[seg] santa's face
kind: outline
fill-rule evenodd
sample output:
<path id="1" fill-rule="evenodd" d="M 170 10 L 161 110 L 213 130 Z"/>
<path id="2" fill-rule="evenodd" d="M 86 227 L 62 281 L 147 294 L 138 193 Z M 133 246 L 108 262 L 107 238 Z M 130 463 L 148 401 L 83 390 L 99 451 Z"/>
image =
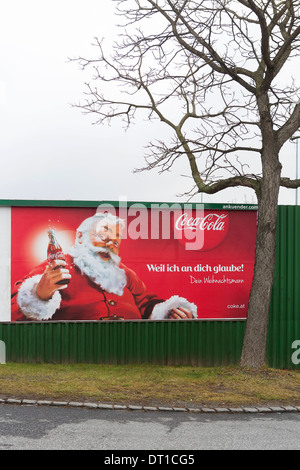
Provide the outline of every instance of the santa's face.
<path id="1" fill-rule="evenodd" d="M 121 235 L 121 229 L 119 225 L 113 223 L 107 219 L 101 219 L 100 221 L 96 221 L 90 230 L 89 234 L 90 240 L 93 246 L 99 248 L 105 248 L 105 251 L 99 251 L 99 255 L 104 261 L 111 259 L 110 251 L 116 255 L 119 255 L 120 246 L 122 238 Z"/>
<path id="2" fill-rule="evenodd" d="M 74 264 L 79 268 L 81 272 L 88 276 L 94 282 L 108 292 L 118 295 L 122 295 L 127 281 L 126 275 L 124 269 L 120 267 L 120 259 L 118 255 L 121 241 L 121 226 L 106 218 L 95 221 L 89 230 L 85 229 L 81 232 L 79 227 L 74 246 L 69 250 L 69 254 L 73 257 Z"/>

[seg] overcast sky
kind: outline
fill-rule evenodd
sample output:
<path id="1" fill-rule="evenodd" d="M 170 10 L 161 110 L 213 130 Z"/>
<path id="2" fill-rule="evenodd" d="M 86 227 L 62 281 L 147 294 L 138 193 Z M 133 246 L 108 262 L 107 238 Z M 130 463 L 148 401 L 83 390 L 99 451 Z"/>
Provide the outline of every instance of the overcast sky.
<path id="1" fill-rule="evenodd" d="M 69 62 L 67 58 L 91 55 L 94 37 L 107 37 L 116 33 L 116 19 L 113 12 L 114 5 L 111 0 L 25 0 L 9 0 L 0 4 L 0 154 L 1 160 L 0 183 L 0 199 L 26 199 L 116 200 L 124 196 L 130 201 L 186 201 L 176 196 L 189 189 L 189 179 L 180 176 L 185 168 L 175 168 L 174 172 L 162 175 L 152 172 L 133 174 L 133 168 L 143 165 L 144 148 L 149 140 L 155 137 L 156 127 L 144 121 L 125 132 L 118 122 L 109 127 L 93 125 L 91 116 L 84 115 L 70 104 L 82 101 L 85 77 L 77 64 Z M 204 202 L 254 203 L 255 199 L 251 192 L 246 193 L 241 189 L 221 193 L 213 197 L 204 196 Z M 282 192 L 280 203 L 293 204 L 295 200 L 294 191 Z M 288 152 L 296 155 L 296 145 L 291 143 Z M 295 177 L 292 158 L 291 176 Z M 193 201 L 200 202 L 200 195 Z M 164 133 L 161 127 L 158 132 Z"/>

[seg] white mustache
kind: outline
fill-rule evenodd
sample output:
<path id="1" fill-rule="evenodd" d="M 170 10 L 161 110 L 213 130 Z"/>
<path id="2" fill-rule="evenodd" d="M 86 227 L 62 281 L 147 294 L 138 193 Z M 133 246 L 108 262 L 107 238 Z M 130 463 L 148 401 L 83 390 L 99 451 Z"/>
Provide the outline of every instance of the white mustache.
<path id="1" fill-rule="evenodd" d="M 109 254 L 110 257 L 112 262 L 119 264 L 120 260 L 120 257 L 113 252 L 109 247 L 97 247 L 89 243 L 88 246 L 89 251 L 94 252 L 92 253 L 97 253 L 102 252 L 100 253 L 105 253 Z M 111 241 L 110 243 L 112 243 Z"/>
<path id="2" fill-rule="evenodd" d="M 79 243 L 78 238 L 75 243 L 75 244 L 79 250 L 88 250 L 92 253 L 97 254 L 100 252 L 109 254 L 110 258 L 111 259 L 104 262 L 107 263 L 112 262 L 116 264 L 119 264 L 121 260 L 119 256 L 117 255 L 111 250 L 109 245 L 113 244 L 113 242 L 105 237 L 106 236 L 101 236 L 101 240 L 107 245 L 104 247 L 100 247 L 94 246 L 91 242 L 89 238 L 89 234 L 87 233 L 83 233 L 82 239 Z M 100 259 L 99 262 L 101 261 Z"/>
<path id="3" fill-rule="evenodd" d="M 91 244 L 88 247 L 89 250 L 97 253 L 101 252 L 103 253 L 107 253 L 111 254 L 112 252 L 112 250 L 110 248 L 106 246 L 107 247 L 98 247 Z"/>

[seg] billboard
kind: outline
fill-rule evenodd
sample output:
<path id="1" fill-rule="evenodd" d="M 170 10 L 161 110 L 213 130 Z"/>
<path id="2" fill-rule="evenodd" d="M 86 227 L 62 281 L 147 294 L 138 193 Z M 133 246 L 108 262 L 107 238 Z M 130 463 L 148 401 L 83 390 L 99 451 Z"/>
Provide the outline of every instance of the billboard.
<path id="1" fill-rule="evenodd" d="M 147 205 L 137 204 L 123 205 L 101 204 L 97 207 L 11 207 L 11 321 L 18 321 L 183 320 L 210 319 L 246 319 L 248 302 L 253 273 L 256 231 L 256 210 L 234 210 L 221 208 L 207 208 L 202 205 L 157 204 Z M 55 259 L 53 246 L 57 241 L 64 254 Z M 53 230 L 56 238 L 50 251 L 51 237 L 48 230 Z"/>

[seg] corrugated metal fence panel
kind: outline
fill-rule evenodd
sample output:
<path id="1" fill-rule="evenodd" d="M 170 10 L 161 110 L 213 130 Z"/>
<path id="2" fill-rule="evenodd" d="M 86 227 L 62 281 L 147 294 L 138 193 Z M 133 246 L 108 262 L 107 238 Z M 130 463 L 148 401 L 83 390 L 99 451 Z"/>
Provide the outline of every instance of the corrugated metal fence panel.
<path id="1" fill-rule="evenodd" d="M 68 322 L 52 323 L 48 322 L 38 323 L 0 323 L 0 338 L 6 343 L 6 361 L 11 362 L 81 363 L 145 363 L 175 365 L 185 364 L 209 366 L 235 364 L 239 361 L 243 339 L 245 322 L 237 321 L 155 322 L 157 321 L 133 322 L 80 322 L 76 323 Z"/>
<path id="2" fill-rule="evenodd" d="M 268 358 L 268 365 L 272 367 L 283 368 L 289 368 L 300 369 L 300 364 L 292 364 L 292 343 L 296 340 L 300 340 L 300 206 L 279 206 L 278 211 L 277 238 L 276 260 L 274 281 L 270 313 L 268 344 L 267 354 Z"/>

